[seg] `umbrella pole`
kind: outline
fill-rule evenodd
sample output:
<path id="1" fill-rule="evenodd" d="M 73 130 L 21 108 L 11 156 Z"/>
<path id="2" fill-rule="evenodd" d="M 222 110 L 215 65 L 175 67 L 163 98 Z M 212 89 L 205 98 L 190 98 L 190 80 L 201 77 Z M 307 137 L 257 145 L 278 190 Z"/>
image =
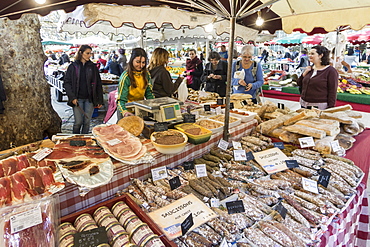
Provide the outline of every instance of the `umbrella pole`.
<path id="1" fill-rule="evenodd" d="M 229 134 L 229 125 L 230 105 L 230 97 L 232 86 L 231 84 L 232 74 L 233 52 L 234 48 L 235 26 L 236 22 L 236 17 L 231 17 L 230 20 L 230 34 L 229 39 L 228 60 L 227 80 L 226 93 L 226 100 L 225 105 L 226 103 L 225 110 L 225 118 L 223 134 L 223 139 L 228 142 Z"/>

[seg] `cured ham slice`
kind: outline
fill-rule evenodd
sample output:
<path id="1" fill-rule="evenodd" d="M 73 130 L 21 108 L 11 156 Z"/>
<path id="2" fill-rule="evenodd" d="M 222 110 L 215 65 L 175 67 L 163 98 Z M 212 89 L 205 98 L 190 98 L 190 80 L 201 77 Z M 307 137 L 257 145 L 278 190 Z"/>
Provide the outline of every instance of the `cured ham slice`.
<path id="1" fill-rule="evenodd" d="M 51 172 L 55 172 L 57 168 L 56 169 L 56 165 L 55 162 L 51 160 L 46 160 L 45 159 L 41 160 L 41 161 L 37 163 L 37 167 L 48 167 L 53 171 Z"/>
<path id="2" fill-rule="evenodd" d="M 120 132 L 115 133 L 111 133 L 107 135 L 103 135 L 99 136 L 99 141 L 104 142 L 115 139 L 123 140 L 128 138 L 132 135 L 127 131 L 125 130 L 121 130 Z"/>
<path id="3" fill-rule="evenodd" d="M 72 158 L 77 156 L 77 155 L 73 150 L 63 149 L 54 149 L 52 153 L 47 156 L 47 159 L 50 160 L 56 160 Z"/>
<path id="4" fill-rule="evenodd" d="M 17 172 L 17 167 L 18 161 L 17 157 L 12 157 L 5 159 L 2 161 L 4 173 L 4 176 L 9 176 Z"/>
<path id="5" fill-rule="evenodd" d="M 135 138 L 129 138 L 131 139 L 122 140 L 124 141 L 120 143 L 111 147 L 110 148 L 108 144 L 107 146 L 108 150 L 116 154 L 120 157 L 123 158 L 127 157 L 131 157 L 138 154 L 140 152 L 142 145 L 139 139 Z"/>
<path id="6" fill-rule="evenodd" d="M 142 146 L 142 147 L 138 154 L 130 157 L 126 157 L 125 160 L 130 160 L 128 161 L 132 160 L 136 160 L 140 158 L 147 152 L 147 148 L 144 146 Z"/>
<path id="7" fill-rule="evenodd" d="M 22 172 L 25 177 L 28 184 L 30 194 L 33 195 L 43 194 L 45 190 L 45 186 L 44 185 L 41 177 L 37 171 L 38 170 L 34 167 L 29 167 L 29 168 L 22 170 Z"/>
<path id="8" fill-rule="evenodd" d="M 46 189 L 50 188 L 52 185 L 56 185 L 56 182 L 55 182 L 52 169 L 51 169 L 48 167 L 39 167 L 38 169 L 37 167 L 37 172 L 38 172 L 42 180 L 42 182 Z"/>
<path id="9" fill-rule="evenodd" d="M 33 158 L 32 158 L 36 153 L 33 152 L 31 153 L 24 154 L 26 155 L 28 160 L 29 166 L 35 166 L 36 168 L 37 164 L 37 160 L 36 160 Z"/>
<path id="10" fill-rule="evenodd" d="M 11 181 L 9 177 L 3 177 L 1 178 L 0 179 L 0 206 L 2 206 L 10 204 L 12 200 L 11 195 Z"/>
<path id="11" fill-rule="evenodd" d="M 26 195 L 28 194 L 29 186 L 24 175 L 20 172 L 18 172 L 10 176 L 11 181 L 12 199 L 13 197 L 12 201 L 23 201 Z"/>
<path id="12" fill-rule="evenodd" d="M 30 162 L 29 164 L 28 159 L 26 155 L 24 154 L 23 154 L 19 156 L 18 155 L 17 171 L 21 171 L 21 170 L 26 168 L 30 166 Z"/>
<path id="13" fill-rule="evenodd" d="M 110 134 L 113 133 L 122 131 L 122 128 L 119 126 L 115 124 L 112 124 L 112 125 L 101 127 L 94 127 L 94 131 L 97 135 L 101 136 L 105 136 Z"/>

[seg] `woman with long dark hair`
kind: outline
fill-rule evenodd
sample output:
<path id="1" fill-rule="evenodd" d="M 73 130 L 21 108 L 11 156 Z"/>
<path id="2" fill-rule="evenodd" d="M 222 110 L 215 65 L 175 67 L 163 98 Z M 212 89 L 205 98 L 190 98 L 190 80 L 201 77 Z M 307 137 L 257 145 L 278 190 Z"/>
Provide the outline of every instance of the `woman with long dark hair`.
<path id="1" fill-rule="evenodd" d="M 188 87 L 193 89 L 195 90 L 199 90 L 201 82 L 201 77 L 203 73 L 203 64 L 201 60 L 197 57 L 195 49 L 190 49 L 188 50 L 189 56 L 190 58 L 186 60 L 186 73 L 187 83 Z"/>
<path id="2" fill-rule="evenodd" d="M 302 108 L 309 108 L 316 107 L 321 110 L 328 108 L 334 107 L 336 103 L 337 90 L 338 84 L 338 73 L 336 69 L 330 65 L 330 52 L 327 48 L 323 46 L 318 45 L 312 47 L 310 51 L 308 56 L 311 63 L 313 63 L 313 66 L 307 66 L 306 69 L 299 78 L 297 83 L 301 90 L 301 96 L 300 101 Z"/>
<path id="3" fill-rule="evenodd" d="M 118 108 L 117 115 L 118 113 L 118 119 L 132 114 L 127 111 L 126 103 L 146 99 L 153 99 L 154 97 L 152 91 L 152 81 L 147 69 L 147 54 L 144 49 L 140 48 L 136 48 L 132 50 L 130 59 L 127 65 L 127 69 L 121 74 L 118 90 L 117 106 Z"/>
<path id="4" fill-rule="evenodd" d="M 94 109 L 94 107 L 99 108 L 103 105 L 103 93 L 101 80 L 98 69 L 94 63 L 90 59 L 92 55 L 92 48 L 87 45 L 81 45 L 76 54 L 75 61 L 69 65 L 65 76 L 63 85 L 68 97 L 68 105 L 73 107 L 74 119 L 73 134 L 89 134 L 90 122 Z"/>

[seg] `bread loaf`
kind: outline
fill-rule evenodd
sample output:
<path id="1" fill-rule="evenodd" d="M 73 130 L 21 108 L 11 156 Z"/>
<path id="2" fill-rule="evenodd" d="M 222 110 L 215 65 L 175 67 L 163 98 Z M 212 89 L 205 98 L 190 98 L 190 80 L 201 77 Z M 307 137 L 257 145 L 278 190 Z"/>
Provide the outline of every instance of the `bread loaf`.
<path id="1" fill-rule="evenodd" d="M 320 118 L 325 119 L 330 119 L 339 121 L 341 123 L 348 124 L 352 124 L 354 121 L 354 119 L 349 117 L 348 116 L 345 112 L 339 112 L 329 113 L 323 112 L 320 116 Z"/>
<path id="2" fill-rule="evenodd" d="M 297 144 L 299 144 L 299 138 L 303 137 L 303 135 L 296 133 L 291 132 L 284 130 L 280 133 L 279 138 L 279 139 L 283 141 L 284 142 L 292 143 Z"/>
<path id="3" fill-rule="evenodd" d="M 258 131 L 264 134 L 268 135 L 268 133 L 272 131 L 274 129 L 281 127 L 286 119 L 290 118 L 290 116 L 288 115 L 283 115 L 279 117 L 278 118 L 266 121 L 257 126 L 257 131 Z"/>
<path id="4" fill-rule="evenodd" d="M 279 138 L 279 135 L 285 131 L 286 130 L 284 130 L 281 128 L 278 128 L 274 129 L 268 133 L 268 136 L 275 137 L 275 138 Z"/>
<path id="5" fill-rule="evenodd" d="M 331 142 L 334 140 L 334 136 L 328 136 L 321 139 L 315 140 L 315 145 L 314 149 L 321 153 L 322 154 L 331 154 L 332 150 L 331 146 Z"/>
<path id="6" fill-rule="evenodd" d="M 348 117 L 355 118 L 362 118 L 362 114 L 360 112 L 349 110 L 345 111 L 345 113 L 346 113 Z"/>
<path id="7" fill-rule="evenodd" d="M 351 124 L 344 124 L 343 126 L 343 130 L 347 133 L 351 134 L 352 135 L 356 135 L 360 132 L 360 128 L 357 122 L 355 121 Z"/>
<path id="8" fill-rule="evenodd" d="M 352 106 L 349 104 L 347 104 L 347 105 L 335 107 L 330 108 L 323 110 L 323 112 L 328 113 L 332 113 L 342 111 L 352 110 Z"/>
<path id="9" fill-rule="evenodd" d="M 316 129 L 310 127 L 299 125 L 291 125 L 289 126 L 284 126 L 283 129 L 291 132 L 301 134 L 307 136 L 311 136 L 315 138 L 321 139 L 326 136 L 326 135 L 325 131 Z"/>
<path id="10" fill-rule="evenodd" d="M 318 118 L 314 118 L 309 120 L 320 121 L 318 122 L 328 124 L 335 127 L 340 127 L 340 125 L 339 121 L 335 120 L 328 119 Z"/>
<path id="11" fill-rule="evenodd" d="M 316 112 L 312 110 L 306 110 L 299 113 L 299 114 L 294 116 L 290 118 L 285 121 L 284 120 L 284 125 L 290 125 L 295 123 L 300 120 L 311 118 L 317 117 L 318 116 Z"/>
<path id="12" fill-rule="evenodd" d="M 294 125 L 301 125 L 317 129 L 325 131 L 326 135 L 331 136 L 336 136 L 340 131 L 339 124 L 337 121 L 338 125 L 339 126 L 334 126 L 329 124 L 323 123 L 319 121 L 311 120 L 300 120 Z"/>

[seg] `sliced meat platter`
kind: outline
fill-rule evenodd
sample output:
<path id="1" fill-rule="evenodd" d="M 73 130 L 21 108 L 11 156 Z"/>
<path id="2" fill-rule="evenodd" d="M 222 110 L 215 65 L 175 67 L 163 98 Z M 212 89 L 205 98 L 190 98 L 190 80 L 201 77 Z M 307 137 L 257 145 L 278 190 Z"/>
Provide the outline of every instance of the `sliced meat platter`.
<path id="1" fill-rule="evenodd" d="M 65 187 L 64 180 L 54 161 L 48 161 L 44 160 L 38 161 L 32 158 L 36 153 L 28 153 L 17 156 L 13 156 L 0 161 L 0 207 L 11 205 L 27 201 L 32 200 L 32 197 L 39 196 L 46 196 L 55 193 Z"/>
<path id="2" fill-rule="evenodd" d="M 92 132 L 98 141 L 99 145 L 101 145 L 108 154 L 115 159 L 125 164 L 134 165 L 142 163 L 149 163 L 153 162 L 154 158 L 147 152 L 147 148 L 142 143 L 139 138 L 132 135 L 117 124 L 113 124 L 111 125 L 101 125 L 94 127 Z"/>
<path id="3" fill-rule="evenodd" d="M 97 145 L 96 140 L 91 137 L 81 136 L 71 136 L 63 139 L 59 139 L 57 143 L 54 147 L 53 152 L 45 158 L 46 162 L 52 161 L 56 163 L 66 180 L 77 185 L 91 189 L 98 187 L 107 183 L 112 179 L 114 166 L 108 154 L 101 147 Z"/>

